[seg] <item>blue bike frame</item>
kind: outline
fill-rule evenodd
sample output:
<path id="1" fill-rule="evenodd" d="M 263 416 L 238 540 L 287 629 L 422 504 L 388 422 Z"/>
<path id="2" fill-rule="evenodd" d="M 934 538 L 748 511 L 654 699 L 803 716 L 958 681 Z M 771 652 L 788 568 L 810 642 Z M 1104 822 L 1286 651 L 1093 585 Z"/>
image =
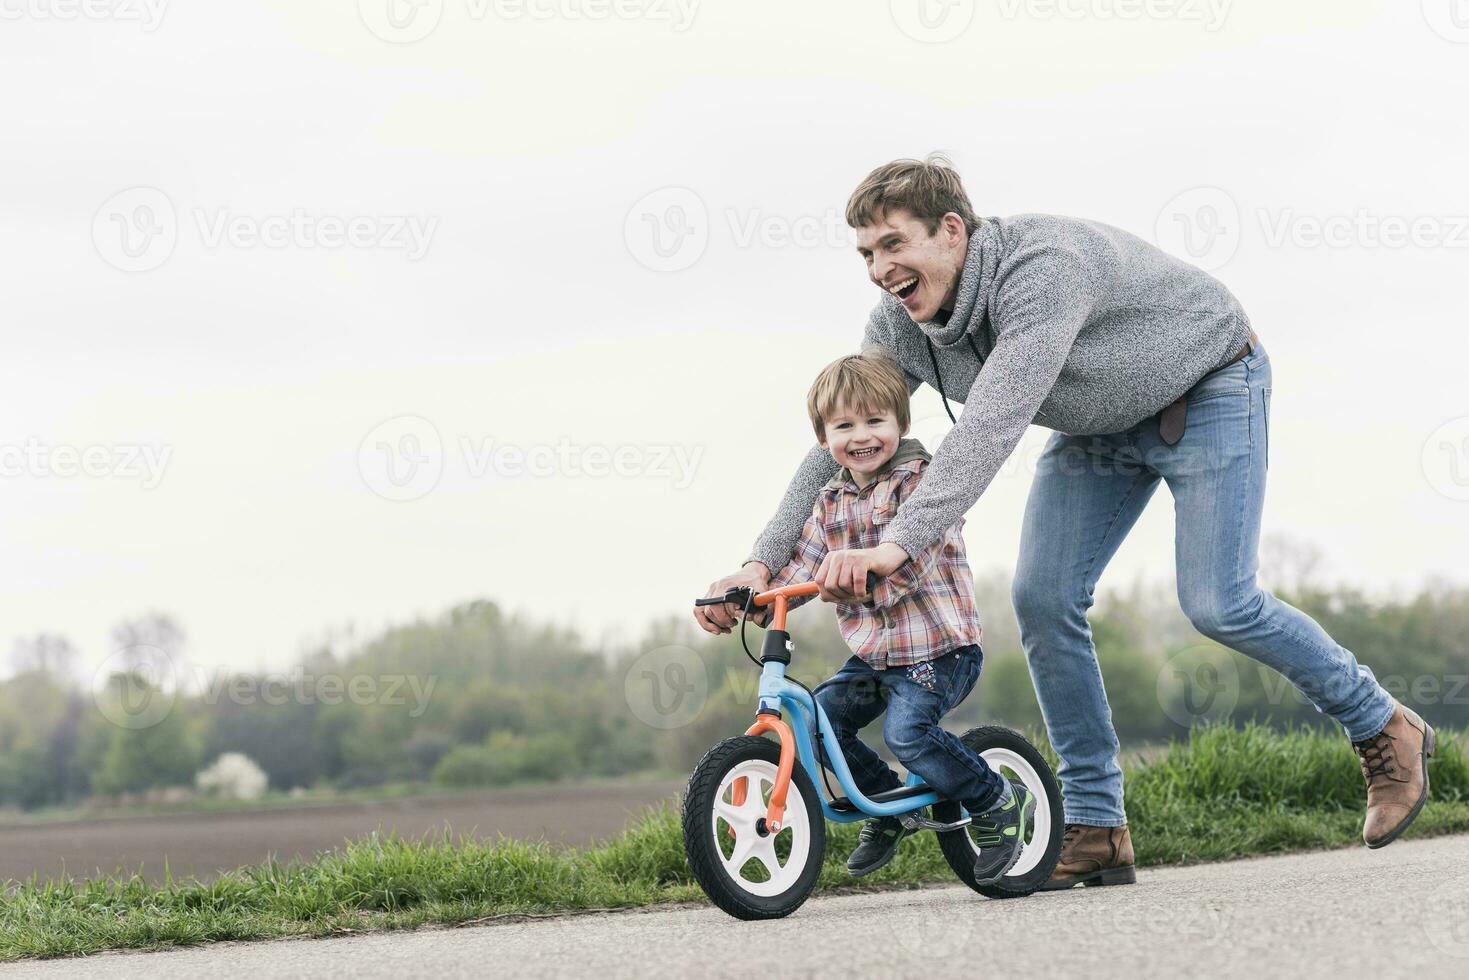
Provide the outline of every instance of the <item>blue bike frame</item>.
<path id="1" fill-rule="evenodd" d="M 785 665 L 776 660 L 766 660 L 763 665 L 759 687 L 760 712 L 789 710 L 792 721 L 790 727 L 796 741 L 797 758 L 815 783 L 820 771 L 812 737 L 813 729 L 818 731 L 828 759 L 846 796 L 857 807 L 856 811 L 834 810 L 823 794 L 818 792 L 826 819 L 837 822 L 854 822 L 870 816 L 894 816 L 936 803 L 940 798 L 934 790 L 890 802 L 872 801 L 857 788 L 827 716 L 806 690 L 785 677 Z M 922 778 L 910 773 L 907 780 L 909 786 L 922 785 Z"/>

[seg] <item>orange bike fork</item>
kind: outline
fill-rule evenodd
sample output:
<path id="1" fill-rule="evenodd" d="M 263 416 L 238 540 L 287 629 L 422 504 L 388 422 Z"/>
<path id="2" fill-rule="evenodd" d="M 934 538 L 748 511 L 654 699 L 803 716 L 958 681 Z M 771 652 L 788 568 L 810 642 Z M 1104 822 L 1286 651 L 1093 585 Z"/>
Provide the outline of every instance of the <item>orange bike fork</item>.
<path id="1" fill-rule="evenodd" d="M 778 833 L 782 826 L 787 794 L 794 765 L 795 755 L 794 737 L 788 725 L 776 715 L 761 714 L 746 732 L 747 735 L 757 735 L 773 731 L 779 739 L 780 751 L 777 773 L 768 807 L 766 819 L 767 827 L 771 834 Z M 734 805 L 741 805 L 744 801 L 748 778 L 737 780 L 732 790 Z"/>

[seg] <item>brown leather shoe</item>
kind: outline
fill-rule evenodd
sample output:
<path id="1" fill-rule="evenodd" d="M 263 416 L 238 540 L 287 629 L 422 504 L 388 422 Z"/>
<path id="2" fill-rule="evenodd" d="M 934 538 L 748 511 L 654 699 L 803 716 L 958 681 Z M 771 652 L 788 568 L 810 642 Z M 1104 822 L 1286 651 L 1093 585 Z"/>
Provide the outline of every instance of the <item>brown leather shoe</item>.
<path id="1" fill-rule="evenodd" d="M 1392 842 L 1412 823 L 1428 798 L 1429 786 L 1426 760 L 1434 754 L 1437 734 L 1415 712 L 1397 702 L 1393 716 L 1380 734 L 1352 745 L 1360 757 L 1367 786 L 1368 803 L 1362 836 L 1368 848 L 1380 848 Z"/>
<path id="2" fill-rule="evenodd" d="M 1067 823 L 1061 854 L 1057 865 L 1050 878 L 1039 887 L 1041 891 L 1063 890 L 1081 884 L 1085 886 L 1127 884 L 1136 882 L 1133 848 L 1128 827 L 1104 827 Z"/>

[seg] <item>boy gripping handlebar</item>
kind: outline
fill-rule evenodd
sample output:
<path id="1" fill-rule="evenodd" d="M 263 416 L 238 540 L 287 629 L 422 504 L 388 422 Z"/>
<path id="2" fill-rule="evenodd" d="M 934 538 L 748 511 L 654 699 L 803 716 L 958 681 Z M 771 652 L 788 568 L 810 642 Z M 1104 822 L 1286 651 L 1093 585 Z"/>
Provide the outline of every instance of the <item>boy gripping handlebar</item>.
<path id="1" fill-rule="evenodd" d="M 854 656 L 813 692 L 831 723 L 858 787 L 866 795 L 897 789 L 903 782 L 856 733 L 885 712 L 884 740 L 900 762 L 947 799 L 961 801 L 971 816 L 981 853 L 975 876 L 983 883 L 1001 878 L 1016 861 L 1036 801 L 1022 783 L 1011 783 L 938 723 L 972 691 L 982 667 L 981 630 L 959 522 L 868 590 L 865 578 L 841 582 L 846 565 L 833 570 L 828 554 L 877 549 L 883 528 L 920 480 L 931 457 L 916 439 L 904 438 L 910 425 L 909 392 L 902 370 L 878 347 L 838 359 L 822 371 L 808 394 L 808 411 L 819 442 L 842 468 L 821 491 L 789 562 L 759 592 L 801 582 L 818 582 L 823 600 L 836 601 L 839 627 Z M 895 816 L 867 819 L 847 867 L 855 877 L 884 867 L 908 831 Z M 760 626 L 769 620 L 769 605 L 749 617 Z M 809 601 L 807 595 L 789 598 L 789 609 Z M 724 632 L 725 622 L 712 615 L 708 619 Z"/>

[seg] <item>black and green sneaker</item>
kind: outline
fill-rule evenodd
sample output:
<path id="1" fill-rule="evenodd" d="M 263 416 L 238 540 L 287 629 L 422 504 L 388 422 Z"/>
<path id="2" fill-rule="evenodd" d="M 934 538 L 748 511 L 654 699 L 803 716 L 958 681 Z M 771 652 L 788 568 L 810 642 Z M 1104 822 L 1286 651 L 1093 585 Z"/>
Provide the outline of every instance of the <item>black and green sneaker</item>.
<path id="1" fill-rule="evenodd" d="M 1036 805 L 1036 798 L 1022 782 L 1007 781 L 1009 788 L 1008 799 L 981 813 L 971 814 L 970 833 L 971 839 L 980 849 L 974 865 L 975 885 L 991 885 L 998 881 L 1015 865 L 1021 855 L 1027 830 L 1030 826 Z"/>
<path id="2" fill-rule="evenodd" d="M 898 843 L 910 833 L 896 817 L 875 817 L 866 820 L 860 832 L 858 845 L 848 859 L 847 868 L 851 876 L 858 877 L 872 873 L 886 865 L 896 853 Z"/>

